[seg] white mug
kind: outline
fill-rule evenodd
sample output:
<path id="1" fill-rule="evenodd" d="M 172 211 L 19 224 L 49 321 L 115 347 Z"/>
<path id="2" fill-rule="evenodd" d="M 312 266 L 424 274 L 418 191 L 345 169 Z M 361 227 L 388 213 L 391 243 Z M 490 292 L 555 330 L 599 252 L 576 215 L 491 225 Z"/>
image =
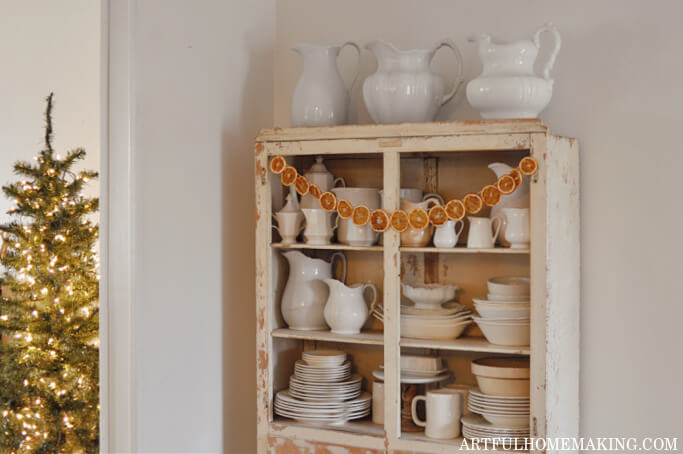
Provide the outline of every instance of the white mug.
<path id="1" fill-rule="evenodd" d="M 462 400 L 461 411 L 463 416 L 467 415 L 472 414 L 469 408 L 468 401 L 469 403 L 469 394 L 474 386 L 461 384 L 451 383 L 453 384 L 447 384 L 445 389 L 447 389 L 451 392 L 460 394 Z"/>
<path id="2" fill-rule="evenodd" d="M 333 226 L 332 221 L 332 215 L 335 213 L 322 209 L 307 209 L 305 208 L 300 210 L 302 211 L 306 220 L 306 224 L 304 232 L 304 240 L 306 244 L 315 245 L 328 245 L 335 230 L 339 219 L 338 216 Z"/>
<path id="3" fill-rule="evenodd" d="M 304 218 L 303 214 L 299 211 L 290 211 L 288 212 L 282 211 L 273 215 L 273 219 L 277 221 L 277 225 L 272 225 L 273 228 L 277 230 L 281 237 L 281 243 L 287 245 L 296 243 L 296 238 L 301 232 L 305 226 L 303 222 Z"/>
<path id="4" fill-rule="evenodd" d="M 425 435 L 430 438 L 441 439 L 450 439 L 459 437 L 461 433 L 460 422 L 462 415 L 462 394 L 448 389 L 435 389 L 427 392 L 427 396 L 415 396 L 412 402 L 412 417 L 415 424 L 425 428 Z M 425 401 L 426 409 L 426 420 L 422 422 L 417 415 L 417 405 L 420 400 Z"/>
<path id="5" fill-rule="evenodd" d="M 493 248 L 503 222 L 503 218 L 497 215 L 491 218 L 479 217 L 468 217 L 470 225 L 467 243 L 467 248 Z M 496 220 L 498 222 L 494 232 L 492 229 Z"/>
<path id="6" fill-rule="evenodd" d="M 372 394 L 372 422 L 376 424 L 384 424 L 384 384 L 377 381 L 373 381 Z"/>
<path id="7" fill-rule="evenodd" d="M 459 237 L 464 227 L 464 221 L 460 220 L 449 220 L 444 224 L 437 227 L 433 239 L 434 245 L 439 248 L 453 248 L 457 243 Z"/>
<path id="8" fill-rule="evenodd" d="M 504 239 L 510 244 L 510 248 L 528 248 L 530 244 L 530 235 L 529 212 L 529 208 L 503 208 L 502 212 L 504 216 Z"/>

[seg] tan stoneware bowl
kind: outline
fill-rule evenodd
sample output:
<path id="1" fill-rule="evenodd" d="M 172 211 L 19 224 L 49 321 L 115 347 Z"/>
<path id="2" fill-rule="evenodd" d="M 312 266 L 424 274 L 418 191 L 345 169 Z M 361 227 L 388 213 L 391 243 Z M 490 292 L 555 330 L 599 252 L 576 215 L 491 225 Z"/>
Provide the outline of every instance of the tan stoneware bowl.
<path id="1" fill-rule="evenodd" d="M 479 387 L 482 393 L 489 395 L 502 396 L 529 396 L 530 392 L 530 375 L 529 362 L 528 358 L 500 357 L 489 357 L 472 361 L 472 372 L 475 376 Z"/>

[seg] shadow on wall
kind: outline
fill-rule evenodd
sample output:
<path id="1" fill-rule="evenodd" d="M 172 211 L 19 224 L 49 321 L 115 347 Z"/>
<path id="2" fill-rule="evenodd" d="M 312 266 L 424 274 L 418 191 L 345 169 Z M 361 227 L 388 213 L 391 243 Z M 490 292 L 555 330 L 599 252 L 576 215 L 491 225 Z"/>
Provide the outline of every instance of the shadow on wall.
<path id="1" fill-rule="evenodd" d="M 273 49 L 248 47 L 247 73 L 241 83 L 243 87 L 238 120 L 232 123 L 238 125 L 224 129 L 222 140 L 222 205 L 223 321 L 223 452 L 231 454 L 250 454 L 256 451 L 256 344 L 255 261 L 255 217 L 253 140 L 259 129 L 272 124 L 272 91 L 262 91 L 263 86 L 272 87 L 272 71 Z M 257 42 L 247 33 L 243 42 L 250 43 Z M 225 83 L 237 83 L 232 80 Z M 235 100 L 225 100 L 229 103 Z"/>

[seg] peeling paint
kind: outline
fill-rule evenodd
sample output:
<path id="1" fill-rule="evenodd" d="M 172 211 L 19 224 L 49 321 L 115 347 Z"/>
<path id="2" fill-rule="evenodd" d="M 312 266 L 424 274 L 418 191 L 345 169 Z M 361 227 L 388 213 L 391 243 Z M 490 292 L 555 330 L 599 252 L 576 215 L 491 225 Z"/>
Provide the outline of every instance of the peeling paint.
<path id="1" fill-rule="evenodd" d="M 372 449 L 311 441 L 269 436 L 268 441 L 268 452 L 274 454 L 381 454 L 387 451 Z"/>
<path id="2" fill-rule="evenodd" d="M 263 151 L 264 150 L 264 146 L 263 143 L 259 142 L 255 144 L 255 154 L 256 156 L 260 155 Z"/>

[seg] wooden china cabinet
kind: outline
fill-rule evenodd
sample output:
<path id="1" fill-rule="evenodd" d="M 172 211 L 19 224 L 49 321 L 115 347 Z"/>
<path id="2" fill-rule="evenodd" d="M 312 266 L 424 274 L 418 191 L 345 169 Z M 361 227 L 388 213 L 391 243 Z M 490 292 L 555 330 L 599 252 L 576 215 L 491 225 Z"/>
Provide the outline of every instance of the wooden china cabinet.
<path id="1" fill-rule="evenodd" d="M 475 384 L 470 368 L 472 359 L 493 355 L 526 355 L 531 359 L 531 400 L 530 431 L 532 437 L 569 437 L 578 435 L 579 400 L 579 287 L 580 245 L 579 234 L 578 143 L 573 139 L 552 135 L 539 120 L 458 121 L 454 122 L 275 129 L 262 130 L 255 142 L 256 195 L 256 262 L 258 453 L 375 453 L 384 452 L 451 453 L 460 449 L 462 439 L 433 440 L 420 433 L 401 432 L 399 364 L 401 354 L 439 353 L 452 371 L 455 383 Z M 281 207 L 284 191 L 278 177 L 269 171 L 269 161 L 280 154 L 302 174 L 321 156 L 332 174 L 345 178 L 348 187 L 382 187 L 384 208 L 391 212 L 399 208 L 399 188 L 416 188 L 440 194 L 446 200 L 461 197 L 495 181 L 495 176 L 486 166 L 492 162 L 503 162 L 515 166 L 523 156 L 533 156 L 540 166 L 530 182 L 531 243 L 529 249 L 468 249 L 461 244 L 449 249 L 400 247 L 398 233 L 390 228 L 383 235 L 383 245 L 356 247 L 334 243 L 326 246 L 282 245 L 272 227 L 272 214 Z M 531 345 L 525 348 L 489 344 L 474 324 L 461 338 L 444 341 L 402 339 L 400 333 L 400 281 L 407 278 L 458 285 L 464 290 L 459 301 L 470 306 L 473 298 L 485 295 L 487 278 L 503 275 L 529 275 L 531 280 Z M 340 335 L 325 331 L 299 331 L 288 329 L 280 312 L 280 300 L 289 269 L 280 252 L 296 248 L 308 256 L 328 259 L 335 251 L 343 251 L 348 263 L 347 283 L 371 281 L 377 285 L 384 307 L 384 324 L 371 318 L 359 335 Z M 373 424 L 369 417 L 339 426 L 315 426 L 275 415 L 273 405 L 275 393 L 288 387 L 288 380 L 303 349 L 332 348 L 346 351 L 353 360 L 354 371 L 363 377 L 363 390 L 372 391 L 372 370 L 385 366 L 384 425 Z M 461 243 L 467 238 L 467 228 L 460 237 Z"/>

